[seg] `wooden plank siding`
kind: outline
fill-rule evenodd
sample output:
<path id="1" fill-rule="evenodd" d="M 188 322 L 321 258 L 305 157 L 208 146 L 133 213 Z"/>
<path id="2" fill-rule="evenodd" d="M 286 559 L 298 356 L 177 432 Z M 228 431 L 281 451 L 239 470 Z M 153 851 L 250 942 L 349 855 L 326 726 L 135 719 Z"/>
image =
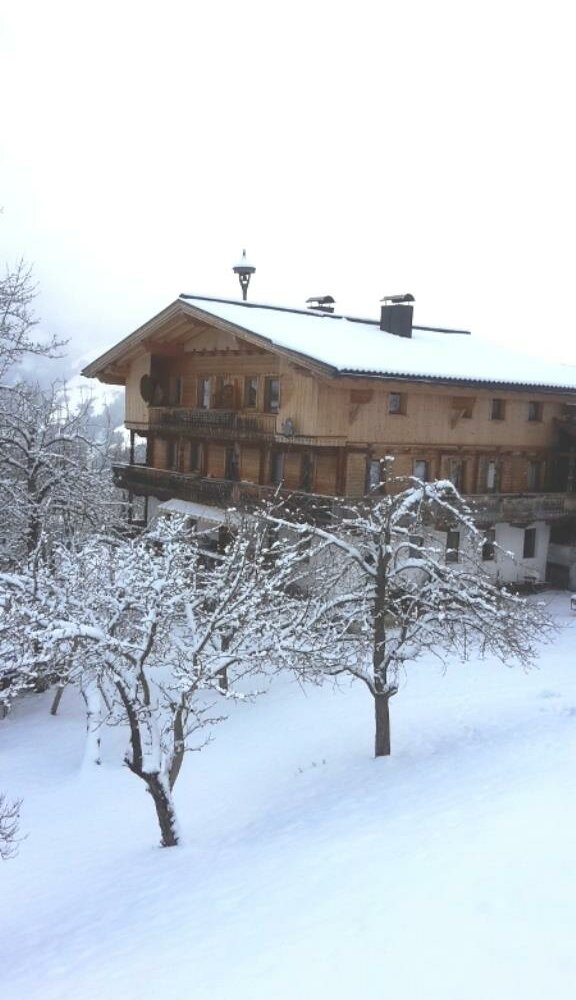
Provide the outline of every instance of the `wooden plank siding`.
<path id="1" fill-rule="evenodd" d="M 308 488 L 320 494 L 362 495 L 365 491 L 368 461 L 394 455 L 393 476 L 413 475 L 416 462 L 423 463 L 428 479 L 458 477 L 461 490 L 467 493 L 503 492 L 520 493 L 543 489 L 558 446 L 558 423 L 574 397 L 569 393 L 473 386 L 466 388 L 437 382 L 337 375 L 307 367 L 220 329 L 182 323 L 172 332 L 165 330 L 160 342 L 152 340 L 126 366 L 126 423 L 129 428 L 149 432 L 148 463 L 155 468 L 192 472 L 191 459 L 193 442 L 203 445 L 203 475 L 220 479 L 225 475 L 227 449 L 236 447 L 236 476 L 243 481 L 270 485 L 273 454 L 283 453 L 283 484 L 286 489 Z M 208 413 L 200 409 L 199 381 L 210 379 L 211 406 L 258 419 L 242 423 L 235 418 L 226 424 L 213 420 L 166 420 L 168 409 Z M 140 395 L 141 378 L 148 373 L 158 381 L 160 397 L 150 410 Z M 279 379 L 279 406 L 265 416 L 267 379 Z M 255 405 L 247 405 L 246 381 L 249 377 L 257 380 Z M 396 412 L 391 412 L 391 393 L 400 398 L 395 400 Z"/>

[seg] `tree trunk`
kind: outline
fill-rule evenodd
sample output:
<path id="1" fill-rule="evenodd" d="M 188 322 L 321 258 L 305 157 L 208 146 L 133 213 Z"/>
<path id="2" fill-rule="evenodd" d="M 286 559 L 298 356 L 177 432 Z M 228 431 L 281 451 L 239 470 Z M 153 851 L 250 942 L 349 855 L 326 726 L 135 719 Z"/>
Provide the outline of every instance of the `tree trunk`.
<path id="1" fill-rule="evenodd" d="M 86 707 L 86 742 L 83 766 L 100 765 L 102 761 L 101 756 L 101 745 L 100 732 L 102 724 L 102 701 L 100 692 L 96 684 L 90 682 L 82 691 Z"/>
<path id="2" fill-rule="evenodd" d="M 390 755 L 391 751 L 389 706 L 390 696 L 386 694 L 377 694 L 374 696 L 375 710 L 375 757 L 386 756 Z"/>
<path id="3" fill-rule="evenodd" d="M 50 714 L 54 716 L 57 714 L 59 706 L 63 693 L 64 689 L 64 685 L 57 685 L 56 691 L 50 710 Z"/>
<path id="4" fill-rule="evenodd" d="M 160 775 L 147 773 L 144 777 L 147 788 L 153 799 L 161 832 L 161 846 L 166 847 L 177 846 L 179 842 L 178 827 L 172 797 Z"/>

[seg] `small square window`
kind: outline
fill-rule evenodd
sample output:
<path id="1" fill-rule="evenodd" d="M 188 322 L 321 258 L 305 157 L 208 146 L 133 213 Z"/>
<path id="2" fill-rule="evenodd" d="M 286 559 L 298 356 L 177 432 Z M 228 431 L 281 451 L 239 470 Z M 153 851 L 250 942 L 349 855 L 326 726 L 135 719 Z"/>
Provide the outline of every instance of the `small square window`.
<path id="1" fill-rule="evenodd" d="M 404 414 L 406 411 L 405 398 L 404 394 L 392 392 L 388 394 L 388 414 Z"/>
<path id="2" fill-rule="evenodd" d="M 543 413 L 543 406 L 541 402 L 531 400 L 528 403 L 528 421 L 533 422 L 541 422 Z"/>
<path id="3" fill-rule="evenodd" d="M 492 420 L 505 420 L 505 400 L 501 398 L 495 398 L 491 400 L 491 404 L 490 415 Z"/>
<path id="4" fill-rule="evenodd" d="M 524 530 L 523 558 L 534 558 L 536 551 L 536 528 L 529 528 Z"/>
<path id="5" fill-rule="evenodd" d="M 413 464 L 413 476 L 416 478 L 425 482 L 428 481 L 428 463 L 424 460 L 416 460 Z"/>
<path id="6" fill-rule="evenodd" d="M 446 545 L 446 563 L 459 563 L 460 532 L 457 530 L 450 530 L 447 532 Z"/>

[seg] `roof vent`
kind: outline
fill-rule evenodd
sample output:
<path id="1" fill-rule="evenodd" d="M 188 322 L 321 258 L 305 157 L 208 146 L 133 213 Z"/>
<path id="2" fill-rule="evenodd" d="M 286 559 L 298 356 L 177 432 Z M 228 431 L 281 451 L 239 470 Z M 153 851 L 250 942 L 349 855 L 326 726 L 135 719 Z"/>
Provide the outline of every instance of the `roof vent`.
<path id="1" fill-rule="evenodd" d="M 388 296 L 382 299 L 380 326 L 380 330 L 402 337 L 411 338 L 412 333 L 414 295 L 408 294 Z"/>
<path id="2" fill-rule="evenodd" d="M 311 297 L 306 300 L 309 309 L 327 313 L 334 313 L 335 299 L 330 295 L 325 295 L 323 296 Z"/>

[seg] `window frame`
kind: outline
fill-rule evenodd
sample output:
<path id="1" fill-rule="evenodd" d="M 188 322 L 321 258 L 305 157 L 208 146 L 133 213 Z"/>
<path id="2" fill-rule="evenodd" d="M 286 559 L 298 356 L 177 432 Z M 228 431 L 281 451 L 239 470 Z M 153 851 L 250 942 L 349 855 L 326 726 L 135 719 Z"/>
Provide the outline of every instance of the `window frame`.
<path id="1" fill-rule="evenodd" d="M 423 482 L 429 482 L 429 462 L 424 459 L 414 459 L 412 466 L 412 476 L 418 479 Z M 417 466 L 423 466 L 424 475 L 418 474 L 417 470 Z"/>
<path id="2" fill-rule="evenodd" d="M 533 423 L 541 423 L 543 419 L 543 404 L 541 401 L 533 400 L 529 400 L 528 404 L 527 421 Z"/>
<path id="3" fill-rule="evenodd" d="M 259 380 L 258 376 L 252 375 L 248 375 L 244 377 L 243 396 L 243 405 L 244 409 L 257 409 L 258 401 L 258 386 Z M 253 391 L 253 402 L 251 402 L 251 394 Z"/>
<path id="4" fill-rule="evenodd" d="M 502 397 L 496 397 L 491 399 L 490 406 L 490 419 L 494 421 L 504 421 L 506 418 L 506 399 Z"/>
<path id="5" fill-rule="evenodd" d="M 446 564 L 455 564 L 460 562 L 460 550 L 461 532 L 457 529 L 448 529 L 446 533 L 445 560 Z M 456 536 L 456 544 L 450 544 L 451 537 L 453 543 Z"/>
<path id="6" fill-rule="evenodd" d="M 388 392 L 388 415 L 406 415 L 406 394 L 399 392 Z M 397 400 L 397 403 L 393 403 L 393 400 Z"/>
<path id="7" fill-rule="evenodd" d="M 523 548 L 523 552 L 522 559 L 532 559 L 536 557 L 537 528 L 533 527 L 524 529 Z"/>
<path id="8" fill-rule="evenodd" d="M 269 480 L 272 485 L 279 486 L 284 482 L 284 476 L 285 454 L 282 450 L 272 450 L 270 457 L 270 461 Z"/>
<path id="9" fill-rule="evenodd" d="M 212 407 L 212 381 L 210 376 L 199 376 L 197 382 L 197 409 L 210 410 Z"/>
<path id="10" fill-rule="evenodd" d="M 482 545 L 482 561 L 484 562 L 495 561 L 496 531 L 495 528 L 489 528 L 484 531 L 484 541 Z"/>
<path id="11" fill-rule="evenodd" d="M 279 376 L 266 376 L 264 387 L 264 410 L 268 413 L 278 414 L 280 410 L 280 380 Z M 275 384 L 276 390 L 274 395 L 272 388 Z"/>

